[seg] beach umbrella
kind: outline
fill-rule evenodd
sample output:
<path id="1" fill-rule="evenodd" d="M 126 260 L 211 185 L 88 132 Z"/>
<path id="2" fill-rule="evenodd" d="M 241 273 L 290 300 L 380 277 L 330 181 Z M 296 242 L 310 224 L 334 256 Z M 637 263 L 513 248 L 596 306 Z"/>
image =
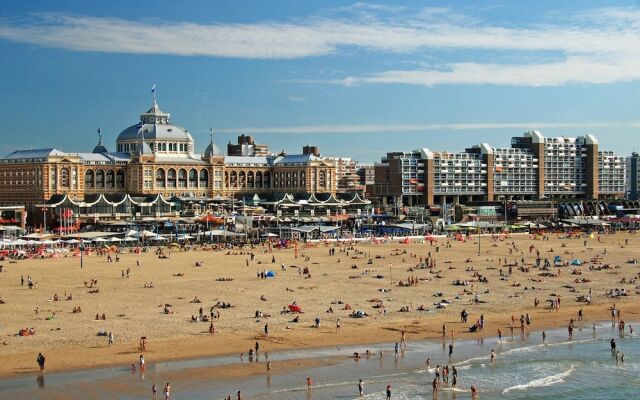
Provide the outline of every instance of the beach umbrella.
<path id="1" fill-rule="evenodd" d="M 66 243 L 71 244 L 76 244 L 80 243 L 80 241 L 76 239 L 69 239 L 71 240 L 67 240 Z"/>
<path id="2" fill-rule="evenodd" d="M 133 242 L 138 241 L 138 239 L 133 237 L 127 237 L 123 240 L 126 242 Z"/>

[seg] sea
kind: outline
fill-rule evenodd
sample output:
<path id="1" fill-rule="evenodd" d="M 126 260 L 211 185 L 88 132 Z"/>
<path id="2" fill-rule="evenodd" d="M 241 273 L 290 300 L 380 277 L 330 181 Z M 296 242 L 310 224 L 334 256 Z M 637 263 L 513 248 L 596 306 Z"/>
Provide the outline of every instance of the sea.
<path id="1" fill-rule="evenodd" d="M 148 359 L 146 374 L 133 373 L 125 366 L 46 374 L 43 378 L 34 372 L 0 380 L 0 399 L 151 399 L 151 384 L 157 383 L 160 400 L 164 383 L 170 380 L 172 388 L 171 399 L 225 399 L 228 394 L 235 400 L 237 390 L 241 391 L 243 399 L 358 399 L 358 379 L 364 379 L 365 399 L 385 399 L 386 386 L 391 384 L 392 400 L 433 399 L 432 384 L 435 365 L 455 365 L 458 371 L 458 388 L 442 387 L 436 398 L 442 400 L 471 398 L 470 387 L 476 385 L 479 399 L 540 399 L 551 400 L 640 399 L 640 340 L 634 335 L 621 336 L 609 321 L 585 325 L 574 331 L 573 339 L 569 341 L 566 328 L 547 331 L 545 343 L 539 330 L 521 335 L 517 328 L 512 336 L 509 331 L 500 341 L 497 337 L 474 340 L 455 340 L 452 358 L 448 357 L 450 340 L 409 341 L 404 351 L 395 356 L 393 343 L 362 346 L 345 346 L 317 349 L 274 352 L 267 355 L 275 367 L 282 359 L 294 363 L 298 360 L 313 359 L 318 362 L 299 364 L 314 366 L 300 369 L 290 368 L 284 374 L 276 371 L 269 375 L 260 367 L 259 372 L 240 379 L 226 377 L 204 376 L 196 371 L 202 368 L 240 363 L 239 355 L 154 363 Z M 615 337 L 617 350 L 624 355 L 624 362 L 610 350 L 610 340 Z M 369 349 L 374 355 L 357 359 L 351 357 L 354 352 L 363 353 Z M 313 380 L 313 389 L 309 392 L 306 387 L 307 376 Z M 261 355 L 256 362 L 264 364 L 266 355 Z M 493 364 L 490 359 L 492 349 L 497 354 Z M 426 367 L 426 358 L 430 358 L 431 368 Z"/>

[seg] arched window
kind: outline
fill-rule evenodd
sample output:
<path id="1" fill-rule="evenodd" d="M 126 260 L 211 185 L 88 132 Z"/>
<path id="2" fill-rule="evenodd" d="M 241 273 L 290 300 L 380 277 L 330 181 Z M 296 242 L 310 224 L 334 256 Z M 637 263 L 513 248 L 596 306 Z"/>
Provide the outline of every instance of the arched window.
<path id="1" fill-rule="evenodd" d="M 208 187 L 209 179 L 209 175 L 207 170 L 206 169 L 202 169 L 199 173 L 199 187 L 203 188 L 207 188 Z"/>
<path id="2" fill-rule="evenodd" d="M 104 171 L 99 169 L 99 170 L 96 171 L 96 188 L 104 188 Z"/>
<path id="3" fill-rule="evenodd" d="M 244 188 L 246 185 L 246 175 L 244 171 L 240 171 L 238 180 L 239 182 L 239 186 L 240 188 Z"/>
<path id="4" fill-rule="evenodd" d="M 230 186 L 230 179 L 229 172 L 225 170 L 224 175 L 225 188 L 229 188 Z"/>
<path id="5" fill-rule="evenodd" d="M 257 171 L 255 177 L 255 183 L 256 187 L 261 188 L 263 187 L 263 175 L 261 171 Z"/>
<path id="6" fill-rule="evenodd" d="M 116 187 L 120 189 L 123 189 L 125 186 L 125 174 L 124 170 L 121 169 L 116 172 Z"/>
<path id="7" fill-rule="evenodd" d="M 238 186 L 237 177 L 237 172 L 235 171 L 231 171 L 230 176 L 230 187 L 235 188 Z"/>
<path id="8" fill-rule="evenodd" d="M 254 173 L 253 171 L 249 171 L 247 174 L 247 186 L 250 188 L 254 188 L 255 186 L 255 178 Z"/>
<path id="9" fill-rule="evenodd" d="M 170 168 L 167 172 L 167 188 L 176 188 L 176 170 L 172 168 Z"/>
<path id="10" fill-rule="evenodd" d="M 187 171 L 184 169 L 180 169 L 178 172 L 178 187 L 182 188 L 186 188 L 187 186 Z"/>
<path id="11" fill-rule="evenodd" d="M 198 175 L 197 170 L 193 169 L 192 168 L 189 172 L 189 184 L 188 182 L 189 187 L 196 187 L 197 185 Z"/>
<path id="12" fill-rule="evenodd" d="M 165 183 L 166 175 L 165 170 L 159 167 L 156 171 L 156 187 L 160 188 L 164 188 L 165 187 Z"/>
<path id="13" fill-rule="evenodd" d="M 106 176 L 106 187 L 109 188 L 114 188 L 115 186 L 115 174 L 114 170 L 111 170 L 111 169 L 107 171 Z"/>
<path id="14" fill-rule="evenodd" d="M 93 170 L 89 170 L 85 172 L 85 189 L 90 188 L 94 188 L 95 183 L 94 176 L 94 172 Z"/>

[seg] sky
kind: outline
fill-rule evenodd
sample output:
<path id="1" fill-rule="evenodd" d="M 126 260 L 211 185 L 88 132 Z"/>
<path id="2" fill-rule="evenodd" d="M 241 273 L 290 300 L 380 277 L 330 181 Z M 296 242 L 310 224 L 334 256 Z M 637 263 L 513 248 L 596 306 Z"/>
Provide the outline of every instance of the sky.
<path id="1" fill-rule="evenodd" d="M 29 1 L 7 0 L 0 2 L 0 154 L 18 149 L 55 147 L 68 152 L 90 151 L 97 142 L 97 130 L 100 126 L 106 146 L 113 152 L 117 136 L 151 106 L 154 81 L 159 107 L 194 135 L 198 152 L 208 144 L 211 126 L 221 148 L 241 133 L 253 135 L 258 143 L 268 144 L 271 150 L 298 154 L 304 144 L 317 145 L 323 155 L 350 157 L 366 163 L 378 161 L 387 151 L 408 151 L 422 147 L 453 152 L 484 142 L 496 147 L 509 147 L 510 139 L 534 128 L 549 136 L 596 134 L 602 148 L 624 154 L 640 150 L 638 100 L 640 92 L 640 3 L 636 1 L 411 1 L 367 2 L 276 0 L 190 1 L 161 0 L 151 1 Z"/>

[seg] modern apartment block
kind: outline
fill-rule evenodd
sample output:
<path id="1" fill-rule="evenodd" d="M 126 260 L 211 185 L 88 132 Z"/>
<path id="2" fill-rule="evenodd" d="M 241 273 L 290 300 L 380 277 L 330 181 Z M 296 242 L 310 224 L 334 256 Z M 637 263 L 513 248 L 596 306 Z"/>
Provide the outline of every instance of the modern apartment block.
<path id="1" fill-rule="evenodd" d="M 632 155 L 626 158 L 626 167 L 627 175 L 626 188 L 627 198 L 630 200 L 640 200 L 640 155 L 634 151 Z"/>
<path id="2" fill-rule="evenodd" d="M 388 153 L 375 167 L 375 182 L 371 195 L 383 197 L 383 202 L 392 201 L 405 205 L 454 203 L 478 201 L 543 199 L 548 198 L 619 198 L 625 195 L 626 170 L 624 158 L 609 151 L 600 151 L 597 140 L 593 135 L 545 138 L 539 131 L 531 131 L 512 139 L 510 148 L 495 148 L 485 143 L 468 148 L 463 152 L 453 153 L 432 151 L 426 148 L 409 152 Z"/>

